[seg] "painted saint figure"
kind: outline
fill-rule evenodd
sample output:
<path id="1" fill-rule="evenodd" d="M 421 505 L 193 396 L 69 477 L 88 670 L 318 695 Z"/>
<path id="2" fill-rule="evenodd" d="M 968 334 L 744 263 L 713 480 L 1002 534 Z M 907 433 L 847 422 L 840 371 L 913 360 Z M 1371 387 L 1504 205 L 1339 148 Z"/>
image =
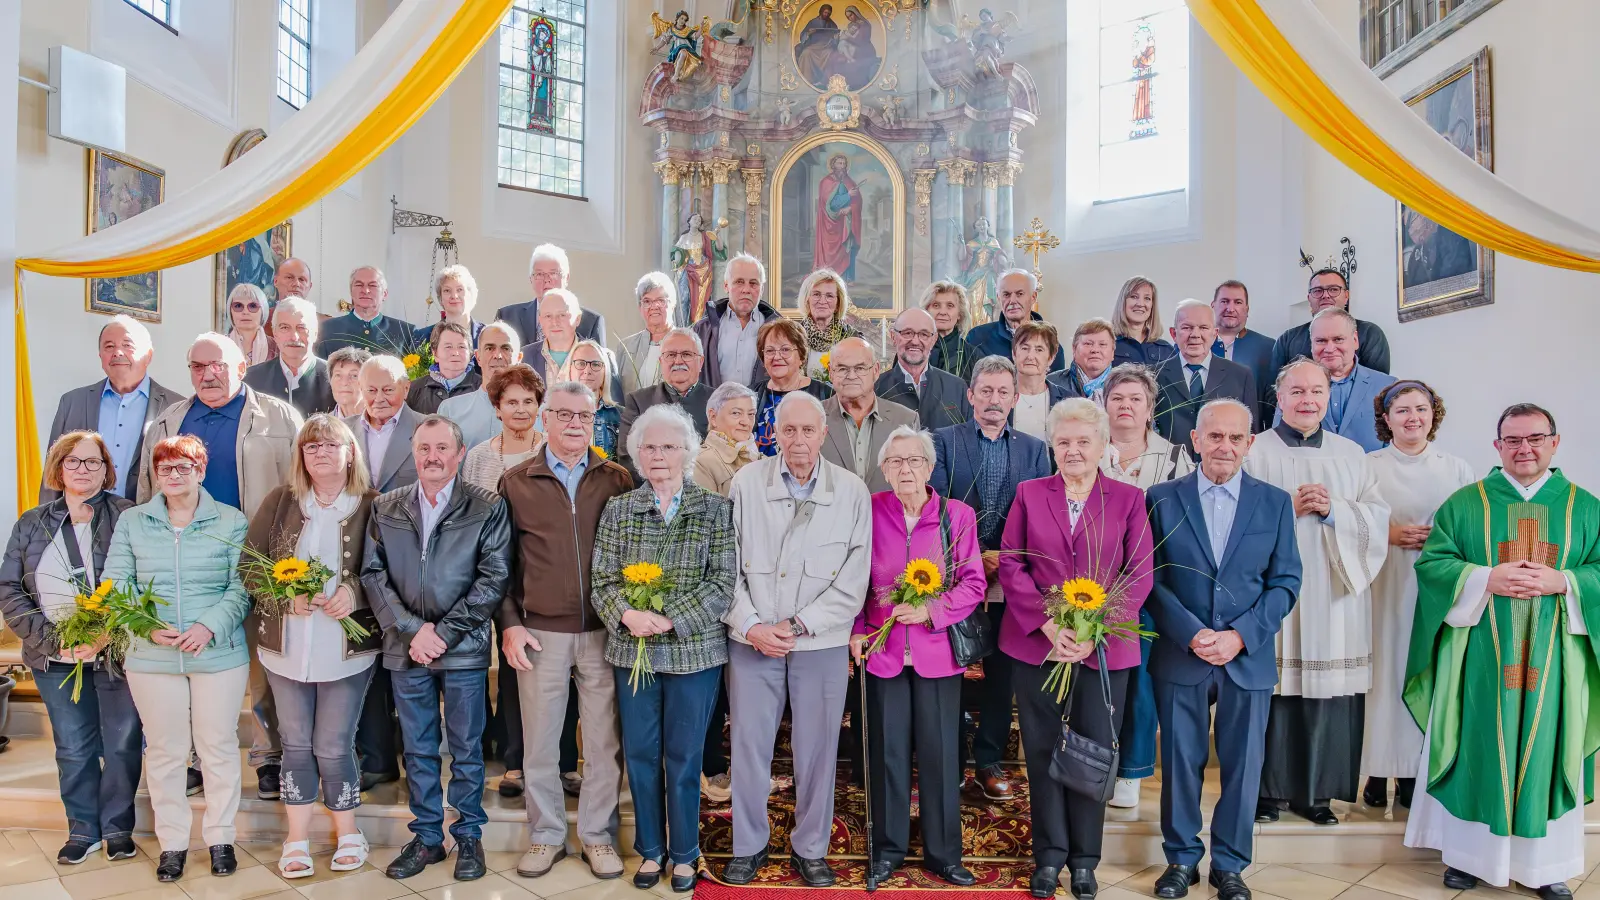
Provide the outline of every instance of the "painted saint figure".
<path id="1" fill-rule="evenodd" d="M 555 29 L 553 23 L 543 16 L 534 16 L 530 22 L 530 97 L 528 129 L 545 134 L 554 134 L 554 82 L 556 55 Z"/>
<path id="2" fill-rule="evenodd" d="M 1152 97 L 1152 84 L 1155 73 L 1154 64 L 1156 49 L 1153 31 L 1148 23 L 1142 23 L 1134 30 L 1133 41 L 1134 56 L 1132 62 L 1135 84 L 1132 113 L 1132 128 L 1129 139 L 1151 136 L 1156 133 Z"/>
<path id="3" fill-rule="evenodd" d="M 829 158 L 829 174 L 822 179 L 818 187 L 813 267 L 833 269 L 847 282 L 854 281 L 856 261 L 861 245 L 862 203 L 861 193 L 856 181 L 849 176 L 849 160 L 842 152 Z"/>
<path id="4" fill-rule="evenodd" d="M 704 218 L 698 211 L 690 215 L 685 229 L 676 242 L 671 253 L 671 262 L 677 274 L 677 286 L 680 306 L 677 321 L 684 323 L 695 323 L 703 316 L 710 301 L 713 283 L 713 268 L 716 262 L 726 260 L 726 247 L 717 240 L 715 232 L 704 230 Z"/>
<path id="5" fill-rule="evenodd" d="M 824 4 L 818 8 L 817 15 L 804 26 L 795 47 L 796 64 L 801 75 L 814 85 L 820 87 L 825 86 L 832 71 L 830 65 L 841 29 L 832 17 L 833 9 L 832 4 Z"/>

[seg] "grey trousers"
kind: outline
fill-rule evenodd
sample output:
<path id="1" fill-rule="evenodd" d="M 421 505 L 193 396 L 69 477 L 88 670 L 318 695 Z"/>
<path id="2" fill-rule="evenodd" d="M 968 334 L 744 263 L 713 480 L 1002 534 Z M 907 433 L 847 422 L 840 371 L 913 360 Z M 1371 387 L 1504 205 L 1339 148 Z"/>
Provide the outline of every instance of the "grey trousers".
<path id="1" fill-rule="evenodd" d="M 269 765 L 281 765 L 282 747 L 278 727 L 276 706 L 266 670 L 260 663 L 258 645 L 258 629 L 254 616 L 245 624 L 246 642 L 249 655 L 248 689 L 253 721 L 248 763 L 253 769 Z"/>
<path id="2" fill-rule="evenodd" d="M 793 854 L 814 860 L 826 856 L 833 818 L 839 732 L 849 686 L 848 647 L 792 652 L 782 658 L 768 658 L 752 647 L 730 639 L 728 679 L 732 733 L 731 776 L 734 856 L 751 856 L 766 848 L 771 834 L 767 806 L 775 741 L 786 698 L 792 715 L 791 735 L 797 805 L 790 841 Z"/>

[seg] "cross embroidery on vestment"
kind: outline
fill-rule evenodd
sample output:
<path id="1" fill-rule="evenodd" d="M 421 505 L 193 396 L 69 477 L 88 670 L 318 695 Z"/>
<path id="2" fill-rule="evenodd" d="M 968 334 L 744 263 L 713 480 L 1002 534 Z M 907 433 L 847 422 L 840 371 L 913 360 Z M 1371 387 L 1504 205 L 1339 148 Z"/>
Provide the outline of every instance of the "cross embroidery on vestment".
<path id="1" fill-rule="evenodd" d="M 1558 545 L 1540 540 L 1541 522 L 1535 518 L 1515 518 L 1515 539 L 1498 543 L 1498 562 L 1535 562 L 1553 567 L 1558 564 Z M 1531 618 L 1532 600 L 1511 600 L 1516 614 L 1513 620 L 1514 632 L 1523 632 L 1523 639 L 1515 641 L 1519 658 L 1511 665 L 1503 666 L 1503 685 L 1505 690 L 1534 691 L 1539 681 L 1540 669 L 1529 665 L 1531 645 L 1525 632 L 1533 627 L 1531 622 L 1523 626 L 1524 621 Z"/>

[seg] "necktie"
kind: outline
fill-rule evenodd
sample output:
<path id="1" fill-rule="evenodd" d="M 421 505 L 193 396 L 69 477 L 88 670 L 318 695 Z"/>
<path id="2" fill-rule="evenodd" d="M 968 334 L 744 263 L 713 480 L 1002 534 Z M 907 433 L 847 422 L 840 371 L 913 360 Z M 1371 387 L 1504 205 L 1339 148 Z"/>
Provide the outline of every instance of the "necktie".
<path id="1" fill-rule="evenodd" d="M 1204 390 L 1202 372 L 1203 367 L 1199 364 L 1185 364 L 1190 371 L 1190 375 L 1188 385 L 1191 398 L 1196 398 L 1202 395 Z"/>

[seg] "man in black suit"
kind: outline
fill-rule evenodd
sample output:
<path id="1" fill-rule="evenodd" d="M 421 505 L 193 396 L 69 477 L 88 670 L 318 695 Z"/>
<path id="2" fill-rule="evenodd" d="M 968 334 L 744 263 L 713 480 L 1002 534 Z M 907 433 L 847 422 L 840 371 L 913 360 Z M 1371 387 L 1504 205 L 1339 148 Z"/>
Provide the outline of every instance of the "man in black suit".
<path id="1" fill-rule="evenodd" d="M 700 436 L 707 434 L 707 406 L 712 390 L 699 380 L 705 357 L 699 336 L 692 329 L 680 327 L 669 330 L 659 343 L 661 382 L 638 390 L 626 396 L 621 414 L 617 446 L 623 464 L 633 471 L 632 461 L 626 454 L 627 439 L 633 424 L 646 409 L 656 405 L 675 404 L 691 417 Z"/>
<path id="2" fill-rule="evenodd" d="M 272 317 L 272 330 L 279 352 L 278 357 L 250 367 L 245 374 L 244 383 L 259 392 L 285 400 L 307 417 L 319 413 L 332 412 L 336 407 L 327 362 L 311 354 L 311 347 L 316 343 L 319 325 L 314 305 L 298 296 L 280 298 Z"/>
<path id="3" fill-rule="evenodd" d="M 1307 294 L 1312 318 L 1324 309 L 1335 306 L 1348 310 L 1349 292 L 1345 277 L 1336 269 L 1321 269 L 1312 276 Z M 1386 374 L 1390 372 L 1390 352 L 1386 337 L 1380 327 L 1373 323 L 1357 319 L 1359 350 L 1358 361 L 1361 366 Z M 1288 362 L 1298 357 L 1312 358 L 1312 346 L 1309 322 L 1286 330 L 1276 341 L 1271 369 L 1273 380 Z"/>
<path id="4" fill-rule="evenodd" d="M 511 324 L 527 344 L 532 344 L 544 338 L 539 322 L 539 302 L 547 291 L 553 288 L 567 289 L 570 272 L 570 264 L 564 249 L 552 244 L 540 244 L 533 249 L 530 260 L 529 280 L 534 299 L 501 307 L 494 318 Z M 604 316 L 591 309 L 584 309 L 576 327 L 577 340 L 593 339 L 603 347 L 609 347 Z"/>
<path id="5" fill-rule="evenodd" d="M 352 308 L 349 313 L 329 319 L 321 329 L 321 338 L 315 345 L 315 356 L 325 360 L 340 349 L 355 346 L 374 354 L 385 354 L 402 357 L 411 351 L 414 327 L 411 323 L 382 314 L 383 306 L 387 298 L 387 283 L 384 274 L 375 266 L 361 266 L 351 273 L 349 287 Z"/>
<path id="6" fill-rule="evenodd" d="M 925 429 L 933 430 L 967 421 L 972 413 L 965 382 L 955 376 L 931 365 L 929 355 L 938 332 L 932 316 L 921 309 L 911 308 L 901 312 L 895 321 L 891 331 L 897 363 L 878 378 L 875 387 L 876 396 L 916 410 Z"/>
<path id="7" fill-rule="evenodd" d="M 1156 430 L 1171 443 L 1180 444 L 1191 454 L 1195 451 L 1191 435 L 1199 408 L 1211 400 L 1229 398 L 1237 400 L 1248 409 L 1254 409 L 1258 399 L 1253 373 L 1245 366 L 1214 356 L 1212 350 L 1216 333 L 1213 308 L 1202 301 L 1187 298 L 1176 306 L 1173 326 L 1169 329 L 1180 353 L 1164 361 L 1156 373 L 1160 396 L 1157 401 Z"/>
<path id="8" fill-rule="evenodd" d="M 1259 401 L 1251 406 L 1254 433 L 1259 433 L 1271 424 L 1275 407 L 1271 387 L 1277 376 L 1271 365 L 1276 341 L 1264 334 L 1247 330 L 1246 325 L 1249 313 L 1248 289 L 1242 281 L 1230 280 L 1224 282 L 1215 289 L 1212 303 L 1218 336 L 1212 348 L 1213 355 L 1246 366 L 1254 375 Z"/>

